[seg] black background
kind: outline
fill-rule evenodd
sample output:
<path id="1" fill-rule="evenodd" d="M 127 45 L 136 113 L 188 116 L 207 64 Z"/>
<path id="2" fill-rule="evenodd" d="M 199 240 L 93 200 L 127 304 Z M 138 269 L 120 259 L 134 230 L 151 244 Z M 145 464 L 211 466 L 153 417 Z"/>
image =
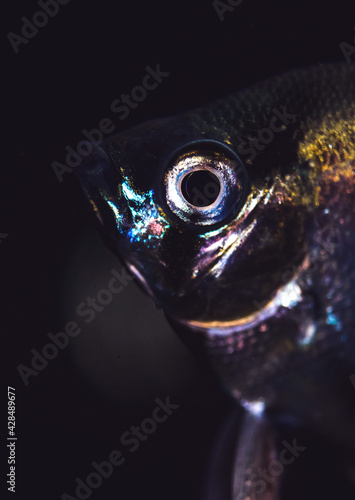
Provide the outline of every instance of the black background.
<path id="1" fill-rule="evenodd" d="M 220 425 L 233 405 L 198 367 L 151 304 L 131 284 L 93 323 L 93 329 L 86 331 L 84 322 L 75 316 L 75 306 L 88 295 L 95 293 L 107 283 L 109 270 L 117 264 L 96 235 L 74 176 L 65 173 L 63 183 L 58 181 L 51 166 L 52 161 L 65 162 L 65 145 L 75 147 L 83 138 L 80 130 L 96 128 L 102 118 L 111 118 L 117 132 L 142 121 L 189 109 L 291 68 L 340 60 L 344 58 L 339 46 L 342 41 L 354 44 L 355 7 L 345 2 L 289 2 L 245 0 L 221 21 L 211 1 L 200 2 L 172 1 L 89 2 L 74 0 L 60 7 L 59 13 L 27 44 L 21 44 L 16 55 L 6 36 L 9 32 L 20 34 L 23 15 L 30 19 L 39 8 L 36 1 L 14 2 L 3 5 L 2 28 L 3 57 L 1 84 L 3 100 L 0 187 L 0 232 L 9 236 L 0 240 L 1 320 L 5 374 L 2 398 L 5 409 L 7 384 L 16 388 L 17 461 L 16 465 L 17 499 L 59 499 L 64 492 L 74 496 L 76 476 L 84 479 L 92 471 L 91 462 L 105 460 L 113 449 L 125 449 L 120 443 L 122 433 L 151 415 L 156 397 L 169 397 L 181 407 L 133 454 L 125 450 L 126 462 L 91 495 L 93 499 L 200 499 L 208 457 Z M 20 363 L 30 366 L 32 348 L 41 350 L 48 341 L 47 333 L 61 331 L 68 320 L 77 320 L 83 328 L 80 335 L 25 387 L 16 368 Z M 141 83 L 147 65 L 157 66 L 171 74 L 123 121 L 110 111 L 112 101 Z M 117 338 L 107 345 L 104 330 L 114 331 L 117 324 Z M 110 356 L 110 352 L 117 355 L 117 372 Z M 1 489 L 7 490 L 3 473 Z"/>

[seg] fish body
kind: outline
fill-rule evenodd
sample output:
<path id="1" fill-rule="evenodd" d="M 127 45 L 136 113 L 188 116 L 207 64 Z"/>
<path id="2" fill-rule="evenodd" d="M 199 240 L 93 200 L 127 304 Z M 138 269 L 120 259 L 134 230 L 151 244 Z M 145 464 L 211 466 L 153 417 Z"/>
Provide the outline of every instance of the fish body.
<path id="1" fill-rule="evenodd" d="M 197 109 L 173 117 L 150 121 L 108 138 L 76 170 L 105 241 L 138 279 L 142 287 L 163 310 L 177 333 L 199 358 L 210 365 L 229 393 L 253 414 L 269 413 L 290 415 L 355 450 L 355 425 L 345 396 L 351 389 L 351 374 L 355 372 L 355 256 L 355 66 L 340 63 L 290 71 Z"/>

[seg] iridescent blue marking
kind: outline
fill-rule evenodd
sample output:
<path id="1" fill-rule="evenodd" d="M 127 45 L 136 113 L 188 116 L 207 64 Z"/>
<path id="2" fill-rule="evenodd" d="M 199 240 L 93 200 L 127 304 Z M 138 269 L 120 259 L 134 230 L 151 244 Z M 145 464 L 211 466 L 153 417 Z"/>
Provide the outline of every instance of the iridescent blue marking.
<path id="1" fill-rule="evenodd" d="M 122 184 L 122 194 L 126 199 L 133 218 L 133 225 L 128 232 L 128 237 L 130 238 L 130 242 L 136 241 L 137 242 L 141 240 L 147 242 L 162 238 L 170 225 L 157 209 L 153 199 L 153 189 L 146 193 L 139 194 L 132 189 L 127 179 Z"/>

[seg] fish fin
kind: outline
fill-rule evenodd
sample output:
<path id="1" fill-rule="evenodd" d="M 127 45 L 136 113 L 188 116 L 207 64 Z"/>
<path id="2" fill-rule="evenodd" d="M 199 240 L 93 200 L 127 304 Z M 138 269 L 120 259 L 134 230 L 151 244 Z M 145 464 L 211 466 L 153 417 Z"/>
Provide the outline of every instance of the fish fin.
<path id="1" fill-rule="evenodd" d="M 234 461 L 232 484 L 232 500 L 278 500 L 280 483 L 279 477 L 272 476 L 265 476 L 264 472 L 267 470 L 271 460 L 275 460 L 277 451 L 275 442 L 269 423 L 261 416 L 256 416 L 250 412 L 246 412 L 240 433 Z"/>
<path id="2" fill-rule="evenodd" d="M 207 470 L 206 479 L 202 496 L 203 500 L 279 500 L 279 478 L 274 476 L 265 478 L 264 471 L 268 470 L 271 459 L 275 460 L 277 451 L 276 442 L 269 423 L 261 416 L 257 416 L 243 410 L 238 406 L 227 418 L 220 430 L 215 444 L 213 448 Z"/>

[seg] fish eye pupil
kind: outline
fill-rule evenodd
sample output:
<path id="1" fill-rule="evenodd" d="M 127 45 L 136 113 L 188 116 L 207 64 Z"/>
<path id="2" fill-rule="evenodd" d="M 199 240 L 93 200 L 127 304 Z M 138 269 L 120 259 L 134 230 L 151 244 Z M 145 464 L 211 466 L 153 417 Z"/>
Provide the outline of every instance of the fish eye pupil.
<path id="1" fill-rule="evenodd" d="M 216 175 L 208 170 L 197 170 L 186 175 L 183 179 L 181 185 L 181 191 L 183 196 L 187 202 L 196 207 L 203 207 L 208 206 L 215 202 L 220 192 L 220 182 Z"/>

